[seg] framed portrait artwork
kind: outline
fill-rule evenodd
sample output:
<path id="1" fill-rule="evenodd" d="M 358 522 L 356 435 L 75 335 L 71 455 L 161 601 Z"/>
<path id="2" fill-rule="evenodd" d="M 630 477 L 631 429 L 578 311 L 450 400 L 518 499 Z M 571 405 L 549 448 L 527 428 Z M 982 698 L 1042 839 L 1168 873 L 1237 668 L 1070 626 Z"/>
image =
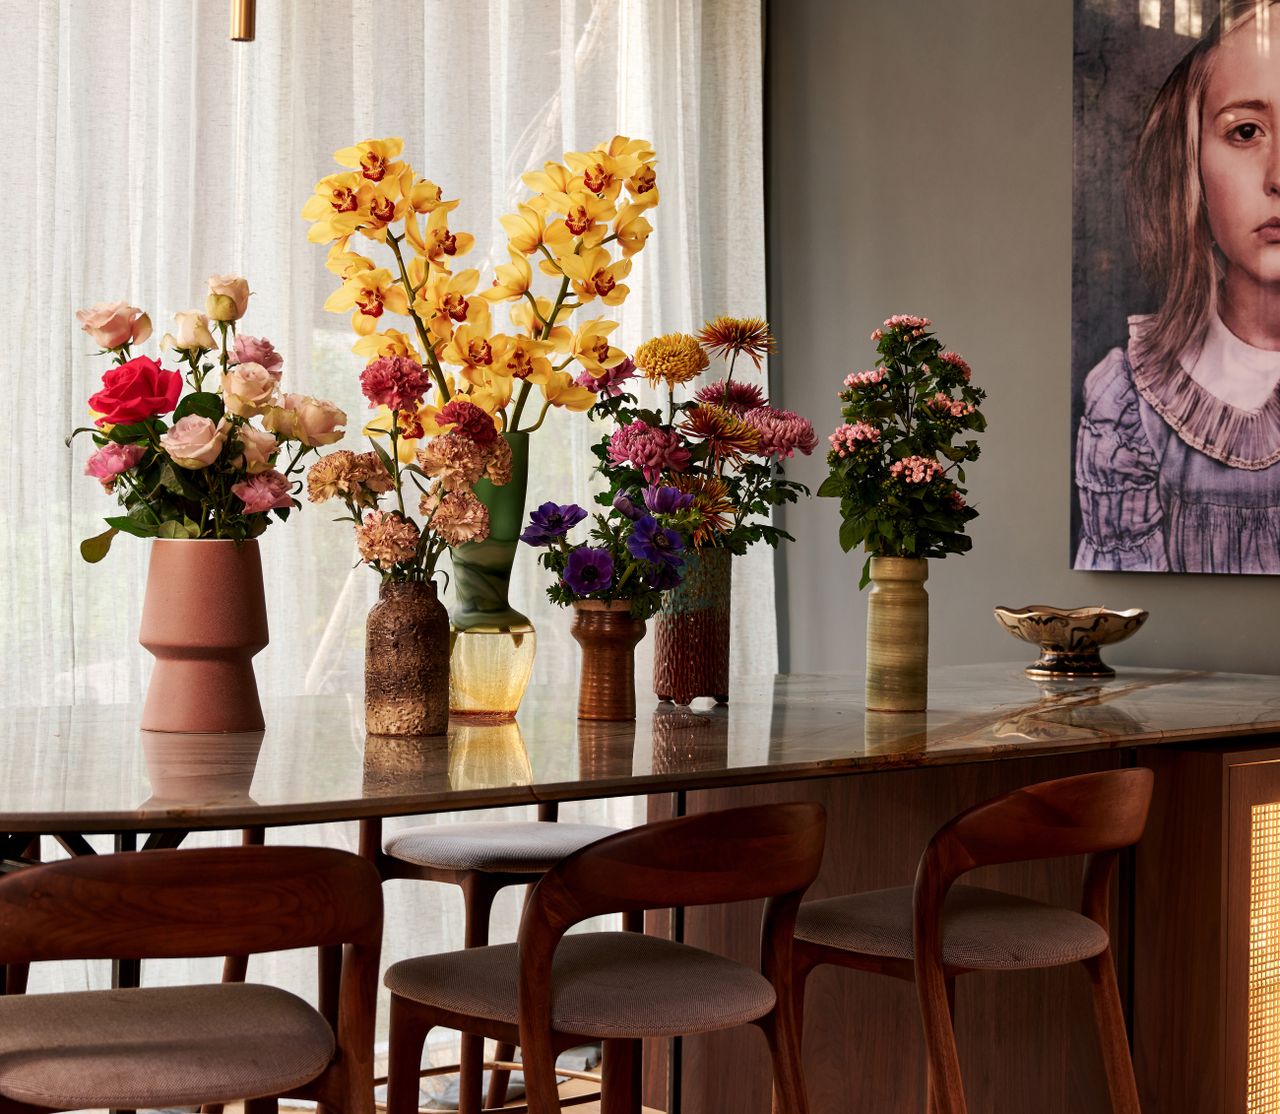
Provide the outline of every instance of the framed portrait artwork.
<path id="1" fill-rule="evenodd" d="M 1079 570 L 1280 575 L 1280 0 L 1075 0 L 1073 263 L 1073 438 L 1072 563 Z"/>

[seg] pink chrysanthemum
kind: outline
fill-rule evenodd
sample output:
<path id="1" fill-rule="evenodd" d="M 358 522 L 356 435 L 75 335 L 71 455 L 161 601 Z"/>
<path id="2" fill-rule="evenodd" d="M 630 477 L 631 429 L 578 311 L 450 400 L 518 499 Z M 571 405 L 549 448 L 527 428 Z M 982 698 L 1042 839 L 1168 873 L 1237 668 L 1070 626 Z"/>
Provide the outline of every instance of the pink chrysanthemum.
<path id="1" fill-rule="evenodd" d="M 793 457 L 797 449 L 805 455 L 811 455 L 819 441 L 811 421 L 789 410 L 764 406 L 748 411 L 743 420 L 747 425 L 757 430 L 760 436 L 758 455 L 780 459 Z"/>
<path id="2" fill-rule="evenodd" d="M 643 420 L 636 420 L 612 433 L 608 451 L 610 462 L 617 464 L 627 463 L 641 471 L 647 482 L 654 484 L 663 471 L 682 472 L 689 464 L 690 454 L 674 431 L 649 426 Z"/>
<path id="3" fill-rule="evenodd" d="M 938 357 L 939 361 L 949 365 L 959 370 L 963 377 L 964 382 L 968 383 L 971 378 L 971 369 L 967 362 L 958 353 L 948 350 L 940 353 Z"/>
<path id="4" fill-rule="evenodd" d="M 430 385 L 430 379 L 420 363 L 410 357 L 394 356 L 383 356 L 369 363 L 361 374 L 360 379 L 362 390 L 372 406 L 384 405 L 395 411 L 416 411 Z"/>
<path id="5" fill-rule="evenodd" d="M 942 474 L 943 468 L 935 458 L 920 456 L 909 456 L 895 462 L 890 469 L 891 476 L 905 483 L 915 485 L 924 485 L 931 482 Z"/>
<path id="6" fill-rule="evenodd" d="M 840 457 L 845 457 L 863 447 L 876 444 L 880 438 L 880 432 L 876 427 L 864 422 L 840 425 L 828 439 L 834 452 Z"/>
<path id="7" fill-rule="evenodd" d="M 744 416 L 747 412 L 767 405 L 767 400 L 757 385 L 733 380 L 720 380 L 704 386 L 695 393 L 695 399 L 701 403 L 718 406 L 740 417 Z"/>

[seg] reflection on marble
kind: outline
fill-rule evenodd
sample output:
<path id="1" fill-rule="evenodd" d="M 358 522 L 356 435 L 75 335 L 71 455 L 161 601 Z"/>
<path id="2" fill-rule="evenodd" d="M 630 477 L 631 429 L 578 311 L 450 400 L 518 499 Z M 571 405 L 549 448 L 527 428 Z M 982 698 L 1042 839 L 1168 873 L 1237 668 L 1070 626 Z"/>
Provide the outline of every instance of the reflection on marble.
<path id="1" fill-rule="evenodd" d="M 884 769 L 1280 733 L 1280 677 L 1130 669 L 1114 679 L 1035 684 L 1018 665 L 978 665 L 935 670 L 930 677 L 931 707 L 922 715 L 866 714 L 860 676 L 795 675 L 741 680 L 730 707 L 681 709 L 641 702 L 634 724 L 580 723 L 576 718 L 576 683 L 531 687 L 514 725 L 454 725 L 448 739 L 365 742 L 359 694 L 264 699 L 268 728 L 260 740 L 204 735 L 184 743 L 170 740 L 167 754 L 139 741 L 137 706 L 8 709 L 0 730 L 0 752 L 7 775 L 0 782 L 0 831 L 213 828 L 385 816 L 863 773 Z"/>

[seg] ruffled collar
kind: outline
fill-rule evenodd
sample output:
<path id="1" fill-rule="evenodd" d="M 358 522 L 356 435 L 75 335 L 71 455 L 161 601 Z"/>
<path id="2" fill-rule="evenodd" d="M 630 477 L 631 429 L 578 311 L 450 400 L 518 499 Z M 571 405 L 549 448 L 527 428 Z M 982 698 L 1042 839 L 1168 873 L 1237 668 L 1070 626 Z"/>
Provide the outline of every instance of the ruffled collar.
<path id="1" fill-rule="evenodd" d="M 1177 366 L 1165 375 L 1143 365 L 1137 355 L 1138 343 L 1153 319 L 1149 316 L 1129 317 L 1130 336 L 1128 354 L 1136 390 L 1169 425 L 1183 442 L 1209 457 L 1231 467 L 1258 471 L 1280 462 L 1280 382 L 1258 409 L 1242 409 L 1218 398 L 1197 381 L 1185 369 L 1192 366 L 1200 351 L 1184 352 Z M 1280 378 L 1280 353 L 1263 352 L 1238 339 L 1222 326 L 1220 332 L 1230 339 L 1221 341 L 1222 358 L 1256 362 L 1260 359 L 1275 358 Z M 1216 346 L 1211 356 L 1219 356 Z"/>

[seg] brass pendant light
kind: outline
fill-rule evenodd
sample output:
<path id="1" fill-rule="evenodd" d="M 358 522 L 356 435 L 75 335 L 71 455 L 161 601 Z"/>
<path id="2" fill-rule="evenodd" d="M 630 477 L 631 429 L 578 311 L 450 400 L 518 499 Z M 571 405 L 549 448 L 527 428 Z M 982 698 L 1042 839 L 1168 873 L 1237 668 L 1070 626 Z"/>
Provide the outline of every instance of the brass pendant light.
<path id="1" fill-rule="evenodd" d="M 231 0 L 231 40 L 239 42 L 251 42 L 255 40 L 256 6 L 256 0 Z"/>

